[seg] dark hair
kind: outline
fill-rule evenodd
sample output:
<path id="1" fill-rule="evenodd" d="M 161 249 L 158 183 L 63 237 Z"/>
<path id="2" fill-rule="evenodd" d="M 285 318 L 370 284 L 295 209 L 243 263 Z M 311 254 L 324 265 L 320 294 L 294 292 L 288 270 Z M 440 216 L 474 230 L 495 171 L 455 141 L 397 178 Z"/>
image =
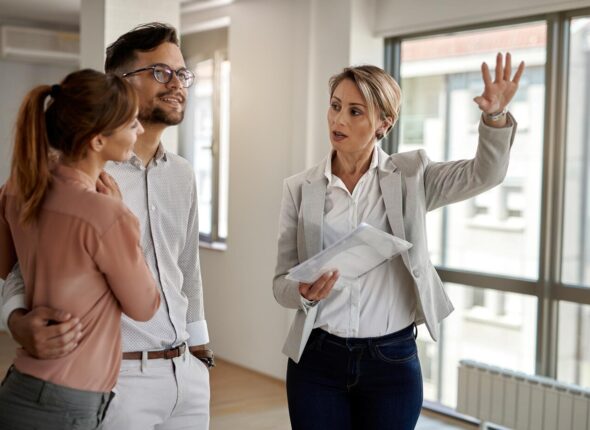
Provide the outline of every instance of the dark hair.
<path id="1" fill-rule="evenodd" d="M 106 53 L 105 68 L 106 72 L 120 73 L 124 72 L 123 68 L 136 59 L 136 51 L 144 52 L 153 50 L 162 44 L 168 42 L 179 46 L 179 40 L 175 28 L 167 24 L 156 22 L 152 22 L 135 27 L 134 29 L 120 36 L 117 40 L 107 47 Z"/>
<path id="2" fill-rule="evenodd" d="M 62 158 L 69 161 L 78 161 L 86 155 L 88 142 L 98 134 L 110 134 L 133 119 L 138 109 L 138 97 L 133 87 L 122 78 L 115 75 L 107 75 L 94 70 L 86 69 L 68 74 L 60 85 L 43 85 L 35 87 L 26 96 L 20 108 L 16 125 L 15 142 L 11 170 L 11 180 L 16 186 L 18 195 L 23 204 L 22 221 L 26 222 L 36 219 L 42 202 L 51 181 L 50 160 L 52 150 L 58 151 Z"/>

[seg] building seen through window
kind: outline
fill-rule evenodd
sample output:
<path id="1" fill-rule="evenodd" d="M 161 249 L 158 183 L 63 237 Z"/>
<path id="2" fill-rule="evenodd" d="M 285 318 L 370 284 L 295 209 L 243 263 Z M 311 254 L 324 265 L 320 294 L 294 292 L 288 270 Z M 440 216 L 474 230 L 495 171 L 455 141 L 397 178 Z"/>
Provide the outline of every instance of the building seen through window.
<path id="1" fill-rule="evenodd" d="M 519 91 L 509 107 L 519 124 L 506 177 L 502 184 L 474 198 L 428 213 L 427 222 L 431 257 L 446 281 L 444 286 L 457 310 L 443 322 L 439 343 L 432 342 L 425 330 L 419 330 L 419 353 L 424 367 L 425 398 L 453 407 L 456 403 L 458 361 L 470 359 L 531 374 L 541 372 L 552 375 L 563 382 L 590 386 L 590 173 L 590 18 L 574 15 L 548 18 L 544 21 L 418 38 L 397 39 L 400 49 L 400 79 L 404 97 L 399 127 L 398 151 L 424 148 L 433 161 L 473 158 L 477 144 L 477 129 L 481 113 L 471 99 L 482 92 L 480 65 L 485 60 L 493 70 L 496 52 L 511 52 L 515 65 L 524 60 L 527 66 Z M 563 100 L 565 124 L 554 119 L 561 111 L 545 119 L 545 112 L 550 110 L 546 98 L 547 27 L 549 22 L 557 23 L 569 33 L 559 45 L 554 46 L 552 70 L 565 70 L 564 82 L 554 83 L 567 91 L 555 92 L 553 103 Z M 544 136 L 546 122 L 552 122 L 554 130 L 563 130 L 562 139 Z M 554 320 L 556 332 L 547 329 L 546 338 L 539 333 L 540 327 L 551 327 Z M 551 317 L 546 302 L 556 310 Z M 541 218 L 551 221 L 541 225 Z M 459 283 L 447 279 L 462 279 Z"/>
<path id="2" fill-rule="evenodd" d="M 538 277 L 543 141 L 544 72 L 546 57 L 546 23 L 530 24 L 472 31 L 415 39 L 404 39 L 401 43 L 401 83 L 403 98 L 400 126 L 399 152 L 424 148 L 431 159 L 436 161 L 472 158 L 475 154 L 481 112 L 472 99 L 482 93 L 481 62 L 486 61 L 493 71 L 497 52 L 511 52 L 515 65 L 524 60 L 527 66 L 518 94 L 509 107 L 519 124 L 506 179 L 501 185 L 472 199 L 429 213 L 427 217 L 429 245 L 433 262 L 439 267 L 456 270 L 533 279 Z M 443 322 L 440 342 L 434 343 L 422 328 L 418 340 L 422 363 L 425 368 L 425 398 L 455 407 L 456 399 L 458 362 L 462 359 L 472 359 L 531 373 L 535 372 L 535 349 L 537 322 L 537 298 L 524 295 L 447 283 L 445 288 L 457 310 Z"/>

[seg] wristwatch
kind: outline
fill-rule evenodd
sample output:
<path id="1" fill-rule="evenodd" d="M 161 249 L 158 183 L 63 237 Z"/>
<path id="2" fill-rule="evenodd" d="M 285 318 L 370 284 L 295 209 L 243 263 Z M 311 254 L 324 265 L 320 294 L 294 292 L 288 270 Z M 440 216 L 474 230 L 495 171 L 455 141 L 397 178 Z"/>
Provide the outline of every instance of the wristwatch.
<path id="1" fill-rule="evenodd" d="M 212 350 L 208 349 L 199 349 L 201 350 L 197 350 L 191 351 L 191 354 L 204 363 L 208 369 L 215 367 L 215 363 L 214 354 Z"/>
<path id="2" fill-rule="evenodd" d="M 487 120 L 494 122 L 498 121 L 507 114 L 507 108 L 504 108 L 504 109 L 498 112 L 490 114 L 489 113 L 485 113 L 485 116 Z"/>

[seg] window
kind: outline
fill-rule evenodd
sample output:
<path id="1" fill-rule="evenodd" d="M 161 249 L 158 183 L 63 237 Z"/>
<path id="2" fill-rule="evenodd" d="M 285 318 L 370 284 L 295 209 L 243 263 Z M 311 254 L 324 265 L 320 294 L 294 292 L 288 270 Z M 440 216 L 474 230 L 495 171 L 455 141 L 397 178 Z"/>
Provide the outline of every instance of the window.
<path id="1" fill-rule="evenodd" d="M 428 226 L 430 235 L 438 238 L 435 255 L 439 265 L 454 269 L 487 272 L 535 279 L 538 273 L 540 218 L 540 198 L 543 138 L 543 113 L 544 85 L 546 23 L 529 24 L 458 33 L 401 41 L 401 85 L 404 95 L 400 124 L 399 152 L 424 147 L 430 158 L 436 160 L 473 158 L 477 144 L 477 128 L 481 113 L 472 99 L 481 93 L 483 86 L 480 69 L 481 62 L 485 61 L 493 67 L 497 51 L 512 51 L 516 61 L 522 59 L 527 61 L 527 71 L 511 108 L 520 124 L 516 143 L 512 149 L 509 171 L 503 184 L 473 199 L 453 205 L 432 214 Z M 531 126 L 521 129 L 519 115 L 528 117 Z"/>
<path id="2" fill-rule="evenodd" d="M 419 353 L 429 376 L 425 380 L 425 399 L 451 406 L 456 402 L 456 371 L 459 359 L 472 359 L 498 366 L 555 378 L 568 383 L 590 386 L 590 168 L 590 16 L 587 10 L 550 14 L 541 21 L 490 26 L 480 29 L 425 36 L 411 36 L 386 40 L 386 54 L 389 70 L 400 81 L 404 97 L 399 126 L 385 146 L 392 152 L 425 148 L 432 160 L 446 160 L 473 157 L 480 114 L 470 100 L 481 91 L 479 64 L 485 60 L 493 69 L 495 52 L 511 51 L 515 62 L 525 60 L 527 67 L 519 91 L 509 107 L 519 124 L 506 179 L 503 184 L 470 200 L 430 213 L 427 218 L 430 254 L 457 310 L 442 323 L 440 342 L 432 342 L 424 329 L 419 331 Z"/>
<path id="3" fill-rule="evenodd" d="M 470 199 L 468 203 L 470 207 L 467 217 L 467 225 L 477 229 L 494 229 L 502 231 L 516 230 L 525 231 L 525 219 L 524 219 L 526 196 L 524 191 L 522 178 L 514 178 L 506 178 L 503 183 L 498 186 L 494 189 Z"/>
<path id="4" fill-rule="evenodd" d="M 566 23 L 569 28 L 569 47 L 567 117 L 567 126 L 564 168 L 563 245 L 561 256 L 562 265 L 561 278 L 564 285 L 559 291 L 565 293 L 568 300 L 560 302 L 558 312 L 559 317 L 557 363 L 557 373 L 559 378 L 567 382 L 590 386 L 590 305 L 587 295 L 590 290 L 590 126 L 588 119 L 590 115 L 590 16 L 573 17 Z"/>
<path id="5" fill-rule="evenodd" d="M 455 307 L 455 311 L 442 323 L 439 342 L 433 342 L 425 328 L 419 328 L 418 342 L 421 365 L 424 372 L 425 362 L 427 371 L 424 377 L 424 399 L 441 403 L 455 408 L 457 396 L 457 370 L 459 361 L 465 359 L 480 361 L 529 373 L 535 372 L 536 322 L 536 298 L 518 294 L 500 292 L 488 289 L 474 288 L 456 284 L 446 283 L 445 288 Z"/>
<path id="6" fill-rule="evenodd" d="M 544 21 L 502 26 L 424 37 L 404 38 L 394 41 L 399 47 L 399 79 L 404 97 L 400 119 L 397 149 L 403 151 L 424 148 L 432 160 L 452 160 L 472 158 L 477 147 L 478 129 L 481 113 L 472 99 L 482 93 L 481 62 L 486 61 L 493 71 L 496 52 L 510 51 L 516 63 L 523 59 L 528 65 L 517 95 L 509 107 L 519 124 L 507 176 L 502 184 L 476 197 L 429 213 L 427 217 L 428 238 L 431 256 L 445 282 L 445 288 L 455 307 L 455 312 L 442 323 L 440 342 L 433 342 L 425 330 L 420 330 L 419 347 L 422 363 L 426 363 L 425 399 L 454 407 L 456 403 L 458 362 L 463 359 L 472 359 L 531 373 L 535 373 L 538 299 L 533 294 L 539 274 L 541 197 L 543 157 L 545 77 L 547 25 Z"/>
<path id="7" fill-rule="evenodd" d="M 564 243 L 563 262 L 563 282 L 567 284 L 590 287 L 590 157 L 590 123 L 588 119 L 590 115 L 590 18 L 572 19 L 570 30 L 570 48 L 567 135 L 565 169 Z"/>
<path id="8" fill-rule="evenodd" d="M 565 301 L 560 303 L 560 309 L 558 345 L 558 378 L 563 381 L 569 383 L 573 383 L 585 386 L 590 386 L 590 306 Z"/>
<path id="9" fill-rule="evenodd" d="M 216 51 L 213 57 L 197 62 L 194 67 L 196 76 L 196 83 L 190 88 L 188 116 L 188 137 L 191 147 L 188 153 L 192 154 L 193 164 L 197 178 L 199 205 L 199 229 L 202 242 L 212 244 L 225 242 L 227 238 L 228 214 L 229 146 L 229 88 L 230 64 L 223 51 Z"/>

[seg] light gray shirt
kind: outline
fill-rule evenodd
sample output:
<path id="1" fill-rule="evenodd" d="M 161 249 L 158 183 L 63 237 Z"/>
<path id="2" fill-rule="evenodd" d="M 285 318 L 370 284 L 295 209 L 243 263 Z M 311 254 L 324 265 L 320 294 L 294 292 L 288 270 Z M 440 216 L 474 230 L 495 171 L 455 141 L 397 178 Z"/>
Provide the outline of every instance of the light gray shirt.
<path id="1" fill-rule="evenodd" d="M 147 263 L 156 281 L 161 297 L 161 304 L 155 316 L 147 322 L 135 322 L 123 315 L 122 322 L 123 352 L 158 350 L 173 347 L 185 342 L 191 345 L 200 345 L 210 342 L 204 314 L 203 297 L 199 255 L 199 241 L 197 193 L 194 172 L 189 163 L 178 155 L 168 152 L 160 145 L 154 157 L 146 168 L 137 156 L 133 155 L 129 161 L 121 163 L 108 162 L 104 169 L 115 178 L 122 192 L 124 202 L 139 219 L 141 230 L 141 243 Z M 4 323 L 13 310 L 24 307 L 24 286 L 21 276 L 14 271 L 6 280 L 2 294 L 3 301 L 2 314 Z"/>

